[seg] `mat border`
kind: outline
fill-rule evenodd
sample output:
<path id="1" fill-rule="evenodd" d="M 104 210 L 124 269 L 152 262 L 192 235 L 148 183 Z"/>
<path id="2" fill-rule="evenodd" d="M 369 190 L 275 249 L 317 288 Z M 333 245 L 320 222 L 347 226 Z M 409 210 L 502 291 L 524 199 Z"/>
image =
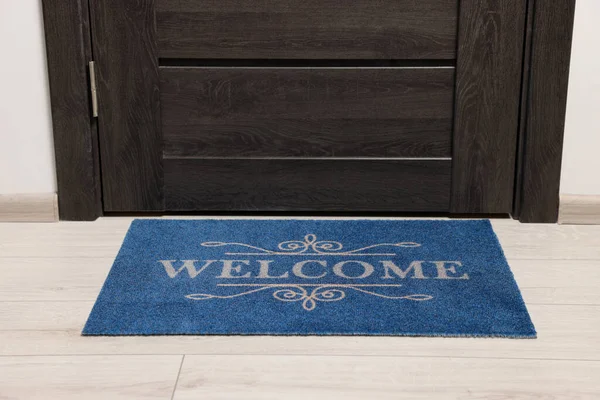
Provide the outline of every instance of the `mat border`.
<path id="1" fill-rule="evenodd" d="M 185 221 L 196 222 L 206 220 L 255 221 L 257 218 L 237 218 L 233 217 L 219 218 L 184 218 L 180 219 L 166 218 L 137 218 L 131 221 L 118 253 L 97 297 L 80 334 L 81 336 L 100 337 L 138 336 L 140 337 L 161 336 L 255 336 L 273 337 L 275 336 L 294 337 L 332 336 L 345 337 L 431 337 L 454 338 L 525 339 L 538 339 L 538 333 L 515 276 L 491 221 L 485 218 L 478 218 L 459 220 L 433 218 L 427 219 L 418 219 L 351 217 L 342 219 L 330 217 L 284 218 L 263 217 L 258 220 L 307 221 L 369 221 L 416 222 L 420 223 L 428 221 L 455 222 L 480 221 L 485 223 L 490 231 L 509 272 L 516 289 L 517 298 L 526 312 L 533 330 L 532 334 L 527 335 L 517 334 L 513 335 L 499 334 L 455 334 L 433 333 L 401 333 L 395 334 L 373 333 L 333 333 L 329 332 L 317 334 L 306 333 L 300 334 L 278 333 L 173 333 L 143 334 L 121 333 L 117 334 L 107 333 L 89 333 L 85 332 L 92 314 L 109 278 L 115 263 L 121 253 L 123 246 L 135 223 L 147 221 Z"/>

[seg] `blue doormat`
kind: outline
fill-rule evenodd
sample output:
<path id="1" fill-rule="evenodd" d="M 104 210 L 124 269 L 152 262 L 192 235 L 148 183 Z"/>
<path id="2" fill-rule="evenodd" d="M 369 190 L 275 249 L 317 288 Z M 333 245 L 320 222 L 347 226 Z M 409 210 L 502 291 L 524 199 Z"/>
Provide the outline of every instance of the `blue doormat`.
<path id="1" fill-rule="evenodd" d="M 239 335 L 371 335 L 535 338 L 536 333 L 518 288 L 489 221 L 324 220 L 249 220 L 232 219 L 210 220 L 155 220 L 134 220 L 83 331 L 83 335 L 165 335 L 198 334 Z"/>

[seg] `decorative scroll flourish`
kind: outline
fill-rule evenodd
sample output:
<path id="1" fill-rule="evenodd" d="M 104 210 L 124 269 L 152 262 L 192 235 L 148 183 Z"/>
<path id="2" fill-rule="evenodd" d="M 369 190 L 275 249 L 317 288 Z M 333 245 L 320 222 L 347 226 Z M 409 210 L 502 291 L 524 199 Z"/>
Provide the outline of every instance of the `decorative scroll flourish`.
<path id="1" fill-rule="evenodd" d="M 334 302 L 343 300 L 346 296 L 346 291 L 351 290 L 386 299 L 397 300 L 428 301 L 434 298 L 429 295 L 419 294 L 415 294 L 400 296 L 392 296 L 381 294 L 364 288 L 385 287 L 400 287 L 401 285 L 387 284 L 273 284 L 220 284 L 216 286 L 255 288 L 231 295 L 220 295 L 203 293 L 191 294 L 184 297 L 193 300 L 228 299 L 248 295 L 267 290 L 273 290 L 272 295 L 276 300 L 284 302 L 302 302 L 303 309 L 307 311 L 311 311 L 315 309 L 318 302 Z"/>
<path id="2" fill-rule="evenodd" d="M 319 241 L 315 234 L 309 234 L 304 237 L 304 240 L 295 240 L 285 241 L 278 244 L 277 250 L 270 250 L 248 244 L 235 242 L 204 242 L 200 244 L 205 247 L 239 246 L 259 251 L 257 252 L 227 252 L 226 255 L 261 255 L 265 254 L 270 255 L 317 255 L 376 256 L 388 256 L 397 255 L 394 253 L 374 253 L 364 252 L 367 250 L 379 247 L 418 247 L 422 245 L 414 242 L 386 243 L 380 243 L 352 250 L 344 250 L 344 246 L 340 242 L 327 240 Z"/>

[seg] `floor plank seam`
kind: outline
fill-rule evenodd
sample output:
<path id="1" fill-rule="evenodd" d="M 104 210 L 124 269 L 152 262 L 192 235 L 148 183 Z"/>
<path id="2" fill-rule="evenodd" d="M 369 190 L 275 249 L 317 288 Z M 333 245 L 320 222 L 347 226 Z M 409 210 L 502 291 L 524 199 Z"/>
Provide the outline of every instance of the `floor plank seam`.
<path id="1" fill-rule="evenodd" d="M 179 379 L 182 369 L 185 358 L 185 355 L 182 355 L 182 357 L 180 365 L 176 379 L 171 397 L 171 400 L 174 400 L 174 397 L 176 392 Z"/>

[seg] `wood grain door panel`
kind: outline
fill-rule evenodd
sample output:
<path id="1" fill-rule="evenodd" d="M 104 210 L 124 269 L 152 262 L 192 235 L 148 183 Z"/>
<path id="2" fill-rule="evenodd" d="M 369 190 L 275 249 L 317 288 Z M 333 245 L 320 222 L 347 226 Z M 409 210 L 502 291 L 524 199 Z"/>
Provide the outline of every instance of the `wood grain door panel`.
<path id="1" fill-rule="evenodd" d="M 162 128 L 165 156 L 229 157 L 450 157 L 451 152 L 454 74 L 453 68 L 192 68 L 164 67 L 160 69 L 161 87 Z"/>
<path id="2" fill-rule="evenodd" d="M 206 210 L 221 211 L 386 211 L 402 209 L 414 211 L 447 211 L 449 207 L 454 68 L 330 68 L 160 67 L 161 115 L 164 149 L 165 208 L 176 211 Z"/>
<path id="3" fill-rule="evenodd" d="M 212 210 L 217 211 L 394 211 L 400 210 L 446 212 L 449 208 L 451 175 L 450 161 L 373 160 L 355 159 L 206 159 L 164 159 L 166 207 L 170 210 L 179 211 Z"/>
<path id="4" fill-rule="evenodd" d="M 156 0 L 156 17 L 159 57 L 164 58 L 295 59 L 455 59 L 458 0 L 383 0 L 371 1 L 305 0 Z"/>

